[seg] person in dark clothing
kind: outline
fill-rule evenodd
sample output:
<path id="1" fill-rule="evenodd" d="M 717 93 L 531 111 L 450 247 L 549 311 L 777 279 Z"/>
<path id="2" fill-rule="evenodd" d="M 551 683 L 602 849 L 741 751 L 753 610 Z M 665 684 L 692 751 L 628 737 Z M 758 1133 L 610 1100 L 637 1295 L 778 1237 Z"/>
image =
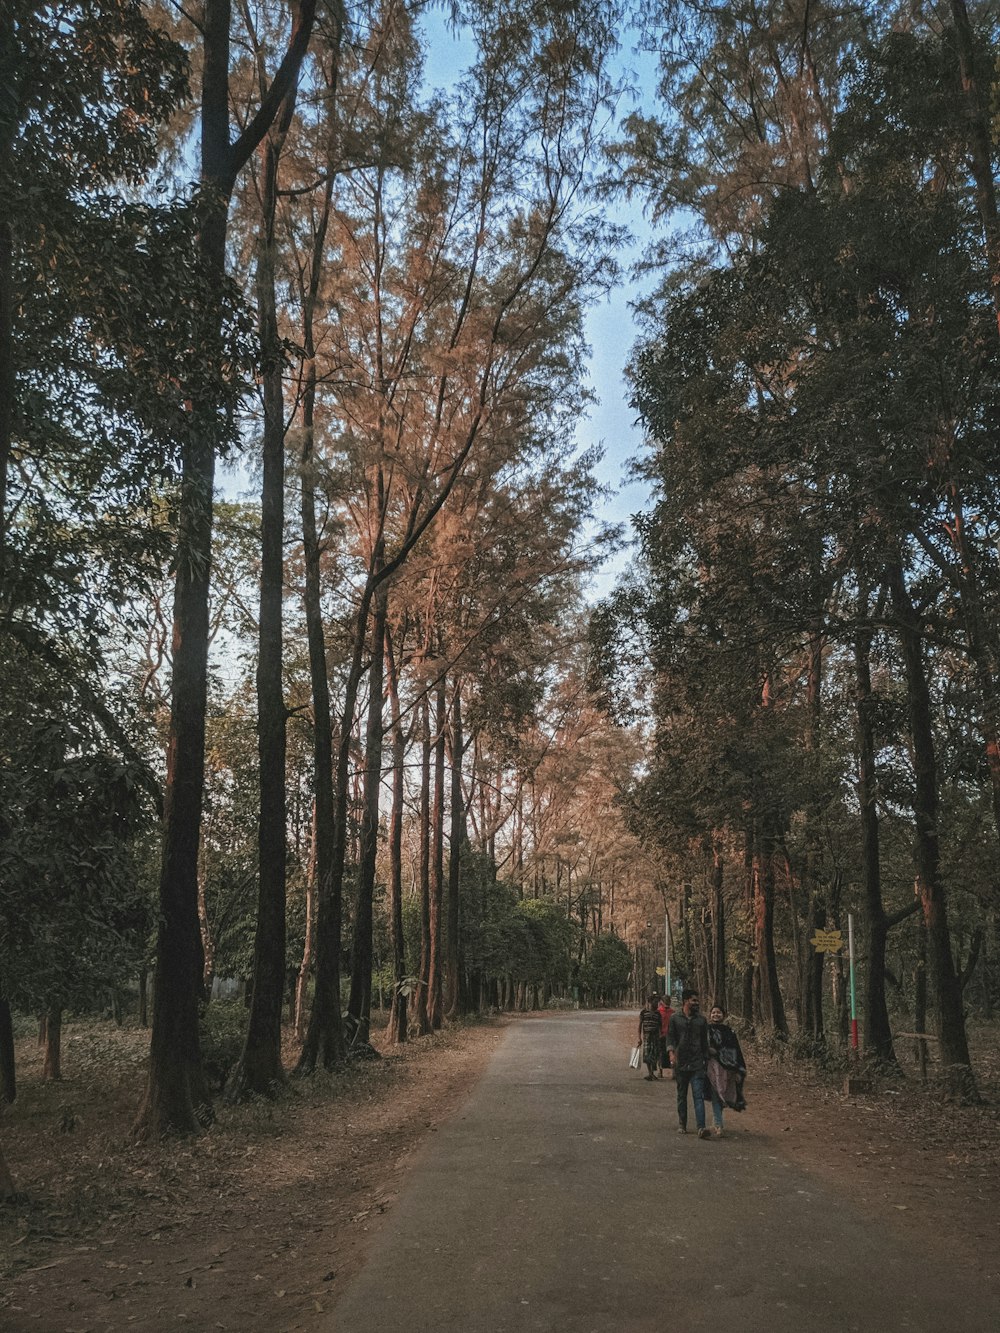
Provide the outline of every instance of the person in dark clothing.
<path id="1" fill-rule="evenodd" d="M 639 1040 L 643 1047 L 643 1061 L 647 1067 L 646 1081 L 654 1080 L 659 1058 L 660 1017 L 655 994 L 647 998 L 645 1007 L 640 1011 L 638 1034 Z"/>
<path id="2" fill-rule="evenodd" d="M 708 1024 L 700 1012 L 699 995 L 696 990 L 684 990 L 682 1010 L 674 1013 L 670 1021 L 668 1035 L 668 1049 L 672 1054 L 677 1094 L 678 1132 L 687 1133 L 688 1091 L 690 1087 L 694 1104 L 696 1124 L 699 1138 L 707 1139 L 711 1136 L 706 1126 L 705 1107 L 706 1072 L 709 1053 Z"/>
<path id="3" fill-rule="evenodd" d="M 722 1138 L 724 1130 L 723 1111 L 726 1106 L 739 1111 L 747 1106 L 741 1090 L 746 1073 L 746 1064 L 737 1035 L 725 1021 L 725 1011 L 717 1004 L 709 1012 L 709 1057 L 707 1069 L 707 1078 L 711 1095 L 715 1135 Z"/>

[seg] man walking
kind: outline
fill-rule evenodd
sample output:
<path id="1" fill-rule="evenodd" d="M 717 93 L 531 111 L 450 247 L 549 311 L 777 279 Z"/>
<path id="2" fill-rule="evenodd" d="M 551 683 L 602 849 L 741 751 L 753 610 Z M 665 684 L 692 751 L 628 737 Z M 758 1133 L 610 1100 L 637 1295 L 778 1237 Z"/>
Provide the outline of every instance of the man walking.
<path id="1" fill-rule="evenodd" d="M 690 1086 L 693 1097 L 696 1123 L 699 1138 L 707 1139 L 711 1136 L 706 1126 L 705 1105 L 706 1072 L 709 1049 L 707 1020 L 699 1013 L 699 993 L 693 990 L 684 990 L 682 1010 L 673 1014 L 669 1023 L 667 1048 L 672 1054 L 677 1096 L 678 1132 L 687 1133 L 688 1090 Z"/>

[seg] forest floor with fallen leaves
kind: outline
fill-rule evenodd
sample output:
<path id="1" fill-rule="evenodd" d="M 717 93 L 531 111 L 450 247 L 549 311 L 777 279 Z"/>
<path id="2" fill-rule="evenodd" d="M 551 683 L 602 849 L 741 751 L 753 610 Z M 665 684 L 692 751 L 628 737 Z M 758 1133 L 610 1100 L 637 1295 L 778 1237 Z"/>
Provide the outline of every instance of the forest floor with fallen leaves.
<path id="1" fill-rule="evenodd" d="M 383 1052 L 383 1059 L 354 1062 L 344 1071 L 293 1083 L 282 1099 L 220 1109 L 214 1127 L 194 1140 L 139 1144 L 129 1133 L 141 1091 L 148 1033 L 91 1022 L 66 1026 L 61 1083 L 42 1083 L 40 1054 L 29 1039 L 19 1043 L 20 1094 L 0 1119 L 0 1140 L 21 1196 L 0 1210 L 0 1326 L 8 1333 L 114 1333 L 137 1326 L 157 1332 L 182 1327 L 240 1332 L 319 1329 L 345 1282 L 364 1260 L 368 1242 L 399 1192 L 412 1152 L 459 1106 L 511 1022 L 532 1021 L 531 1015 L 460 1026 Z M 873 1214 L 912 1231 L 915 1246 L 933 1237 L 935 1260 L 984 1269 L 1000 1298 L 997 1208 L 1000 1197 L 1000 1030 L 973 1030 L 974 1057 L 984 1104 L 959 1108 L 915 1076 L 879 1082 L 868 1096 L 845 1096 L 842 1073 L 758 1052 L 751 1057 L 747 1111 L 739 1121 L 765 1148 L 826 1180 Z M 671 1126 L 672 1086 L 662 1084 L 666 1125 Z"/>

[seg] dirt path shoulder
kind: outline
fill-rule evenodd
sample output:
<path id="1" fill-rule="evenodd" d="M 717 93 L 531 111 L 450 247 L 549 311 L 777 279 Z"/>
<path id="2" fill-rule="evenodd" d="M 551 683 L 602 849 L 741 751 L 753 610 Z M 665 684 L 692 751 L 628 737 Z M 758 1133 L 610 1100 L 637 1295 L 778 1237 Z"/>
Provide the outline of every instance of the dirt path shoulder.
<path id="1" fill-rule="evenodd" d="M 757 1130 L 765 1134 L 772 1151 L 826 1181 L 888 1227 L 911 1237 L 915 1250 L 926 1251 L 929 1262 L 944 1263 L 982 1278 L 1000 1301 L 1000 1089 L 997 1062 L 984 1052 L 979 1064 L 983 1105 L 958 1107 L 912 1077 L 881 1082 L 870 1095 L 844 1096 L 842 1078 L 825 1079 L 807 1067 L 760 1061 L 747 1087 L 752 1104 L 745 1114 Z"/>
<path id="2" fill-rule="evenodd" d="M 127 1132 L 138 1101 L 138 1078 L 113 1089 L 94 1084 L 97 1064 L 49 1087 L 25 1076 L 17 1102 L 3 1119 L 4 1146 L 24 1199 L 0 1213 L 0 1326 L 8 1333 L 37 1330 L 55 1333 L 111 1333 L 137 1326 L 156 1332 L 185 1325 L 201 1330 L 301 1330 L 313 1328 L 337 1291 L 362 1260 L 369 1232 L 393 1202 L 410 1153 L 463 1099 L 503 1035 L 503 1020 L 434 1035 L 396 1049 L 379 1061 L 353 1063 L 347 1075 L 323 1075 L 296 1085 L 283 1101 L 222 1110 L 216 1126 L 195 1142 L 143 1145 L 130 1142 Z M 75 1067 L 72 1040 L 66 1053 L 67 1074 Z M 104 1035 L 127 1048 L 129 1034 Z M 113 1062 L 121 1072 L 122 1051 Z"/>

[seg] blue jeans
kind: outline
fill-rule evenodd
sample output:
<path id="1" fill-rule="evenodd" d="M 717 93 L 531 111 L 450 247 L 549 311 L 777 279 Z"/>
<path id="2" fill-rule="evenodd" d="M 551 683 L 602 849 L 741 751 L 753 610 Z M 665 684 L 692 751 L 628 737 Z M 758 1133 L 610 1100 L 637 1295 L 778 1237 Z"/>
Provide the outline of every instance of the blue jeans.
<path id="1" fill-rule="evenodd" d="M 678 1119 L 680 1126 L 686 1129 L 687 1123 L 687 1097 L 689 1085 L 693 1096 L 696 1125 L 699 1130 L 706 1127 L 705 1104 L 706 1075 L 705 1071 L 688 1072 L 677 1069 L 674 1074 L 676 1086 Z"/>
<path id="2" fill-rule="evenodd" d="M 714 1125 L 718 1130 L 723 1130 L 723 1116 L 724 1108 L 723 1103 L 713 1087 L 711 1094 L 711 1101 Z"/>

